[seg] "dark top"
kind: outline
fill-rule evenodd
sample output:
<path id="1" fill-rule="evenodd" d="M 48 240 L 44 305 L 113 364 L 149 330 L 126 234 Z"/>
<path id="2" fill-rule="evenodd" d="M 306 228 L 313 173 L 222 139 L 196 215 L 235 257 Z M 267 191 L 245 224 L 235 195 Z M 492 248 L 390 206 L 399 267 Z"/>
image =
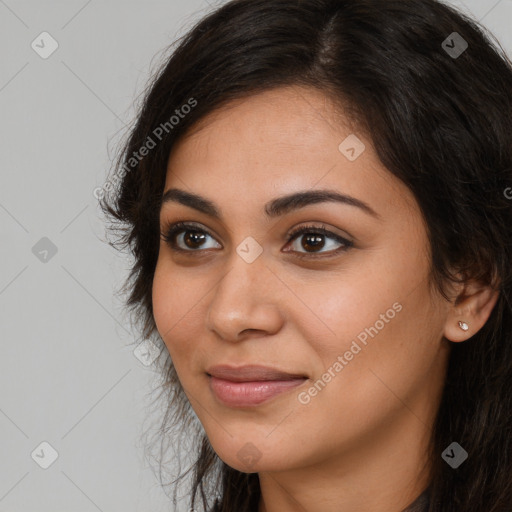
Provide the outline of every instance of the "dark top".
<path id="1" fill-rule="evenodd" d="M 401 512 L 427 512 L 430 502 L 430 498 L 429 487 L 423 493 L 418 496 L 419 497 L 405 509 Z M 220 511 L 220 505 L 218 502 L 211 510 L 211 512 L 216 512 Z"/>
<path id="2" fill-rule="evenodd" d="M 427 488 L 415 501 L 406 508 L 403 512 L 425 512 L 429 509 L 430 499 L 429 488 Z"/>

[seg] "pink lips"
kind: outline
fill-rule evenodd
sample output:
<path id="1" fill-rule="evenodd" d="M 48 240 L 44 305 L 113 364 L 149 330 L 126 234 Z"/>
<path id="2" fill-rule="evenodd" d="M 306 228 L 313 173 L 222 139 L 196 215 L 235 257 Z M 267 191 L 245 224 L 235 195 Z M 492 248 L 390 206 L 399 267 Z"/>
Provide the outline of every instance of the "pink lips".
<path id="1" fill-rule="evenodd" d="M 308 379 L 305 375 L 293 374 L 267 367 L 251 365 L 236 368 L 226 365 L 218 365 L 207 370 L 210 382 L 210 388 L 218 400 L 224 404 L 233 407 L 246 407 L 259 405 L 279 394 L 302 384 Z"/>

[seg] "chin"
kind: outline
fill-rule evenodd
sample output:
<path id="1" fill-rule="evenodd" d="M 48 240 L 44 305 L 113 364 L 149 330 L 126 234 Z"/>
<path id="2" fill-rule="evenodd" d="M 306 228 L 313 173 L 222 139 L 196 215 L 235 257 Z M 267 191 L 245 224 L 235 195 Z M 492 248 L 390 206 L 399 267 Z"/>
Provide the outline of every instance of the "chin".
<path id="1" fill-rule="evenodd" d="M 221 460 L 229 466 L 241 472 L 248 473 L 254 473 L 264 471 L 281 471 L 289 469 L 292 462 L 290 455 L 282 444 L 278 446 L 274 445 L 270 440 L 263 438 L 260 442 L 253 436 L 241 436 L 236 440 L 232 438 L 225 439 L 224 443 L 211 443 L 213 448 Z M 290 446 L 290 450 L 294 450 L 296 454 L 299 450 Z"/>

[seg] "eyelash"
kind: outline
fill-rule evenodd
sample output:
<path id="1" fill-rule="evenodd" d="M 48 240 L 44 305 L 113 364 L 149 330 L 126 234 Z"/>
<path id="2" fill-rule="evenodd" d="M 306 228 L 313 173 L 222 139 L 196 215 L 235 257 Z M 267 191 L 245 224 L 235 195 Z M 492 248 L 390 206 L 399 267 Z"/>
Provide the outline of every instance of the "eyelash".
<path id="1" fill-rule="evenodd" d="M 286 251 L 294 253 L 300 259 L 306 258 L 311 259 L 330 258 L 348 250 L 353 247 L 353 242 L 346 239 L 326 229 L 325 224 L 320 227 L 310 225 L 306 225 L 293 230 L 289 235 L 288 244 L 300 235 L 306 234 L 321 235 L 331 238 L 342 244 L 343 247 L 323 253 L 319 253 L 291 251 Z M 206 234 L 211 237 L 214 238 L 208 231 L 202 229 L 195 225 L 184 222 L 178 222 L 165 228 L 164 233 L 162 237 L 172 250 L 181 253 L 200 253 L 202 249 L 192 250 L 188 250 L 177 247 L 175 240 L 176 235 L 182 232 L 193 231 Z"/>

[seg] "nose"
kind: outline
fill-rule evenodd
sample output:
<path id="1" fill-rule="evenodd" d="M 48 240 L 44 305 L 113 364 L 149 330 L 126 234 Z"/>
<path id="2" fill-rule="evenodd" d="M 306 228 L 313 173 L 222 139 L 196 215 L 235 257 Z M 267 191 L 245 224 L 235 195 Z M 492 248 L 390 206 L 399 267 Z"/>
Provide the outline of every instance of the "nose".
<path id="1" fill-rule="evenodd" d="M 216 333 L 218 337 L 226 341 L 237 342 L 250 337 L 260 337 L 275 334 L 282 328 L 284 318 L 281 301 L 286 299 L 284 286 L 265 265 L 262 255 L 249 264 L 235 253 L 230 268 L 211 293 L 206 320 L 206 328 Z"/>

